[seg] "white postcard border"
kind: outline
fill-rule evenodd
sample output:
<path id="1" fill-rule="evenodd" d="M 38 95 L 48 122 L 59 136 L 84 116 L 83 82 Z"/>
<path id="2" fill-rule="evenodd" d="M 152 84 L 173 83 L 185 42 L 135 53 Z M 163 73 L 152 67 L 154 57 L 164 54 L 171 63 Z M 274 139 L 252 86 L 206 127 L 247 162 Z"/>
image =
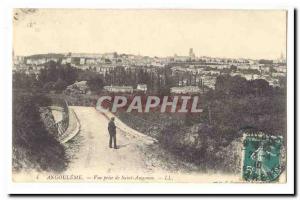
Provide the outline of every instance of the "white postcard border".
<path id="1" fill-rule="evenodd" d="M 132 1 L 126 2 L 113 0 L 111 1 L 99 2 L 87 0 L 83 1 L 70 3 L 66 1 L 55 0 L 49 1 L 38 1 L 32 0 L 20 2 L 21 1 L 5 1 L 5 9 L 1 10 L 1 29 L 4 33 L 5 38 L 1 38 L 1 43 L 4 48 L 1 48 L 1 55 L 5 56 L 0 59 L 0 68 L 2 76 L 1 85 L 1 90 L 3 93 L 1 100 L 1 108 L 2 112 L 0 120 L 0 126 L 2 128 L 0 141 L 5 150 L 0 152 L 3 156 L 1 171 L 6 171 L 2 180 L 5 180 L 6 192 L 12 194 L 108 194 L 116 194 L 120 193 L 125 194 L 151 194 L 155 193 L 160 194 L 179 194 L 244 194 L 262 194 L 266 193 L 279 194 L 285 193 L 290 194 L 294 192 L 294 29 L 294 17 L 293 8 L 285 1 L 274 0 L 270 2 L 253 1 L 241 3 L 234 3 L 237 1 L 225 1 L 227 2 L 213 0 L 199 3 L 195 0 L 177 1 L 179 0 L 153 1 Z M 42 7 L 63 8 L 67 7 L 78 8 L 162 8 L 203 9 L 207 8 L 228 9 L 288 9 L 288 33 L 287 64 L 288 68 L 287 73 L 287 124 L 287 141 L 288 150 L 287 161 L 287 184 L 225 184 L 181 184 L 149 183 L 145 184 L 129 183 L 66 183 L 62 184 L 52 183 L 13 183 L 11 177 L 11 151 L 12 117 L 12 93 L 11 95 L 12 81 L 11 73 L 12 59 L 12 8 L 19 7 Z"/>

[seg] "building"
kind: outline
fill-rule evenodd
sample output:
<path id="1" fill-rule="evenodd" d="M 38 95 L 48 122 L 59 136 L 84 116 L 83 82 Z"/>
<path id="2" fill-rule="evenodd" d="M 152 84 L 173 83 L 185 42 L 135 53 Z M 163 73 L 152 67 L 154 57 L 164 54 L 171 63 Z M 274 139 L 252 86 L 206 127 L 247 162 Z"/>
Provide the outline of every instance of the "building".
<path id="1" fill-rule="evenodd" d="M 95 69 L 97 73 L 105 75 L 106 73 L 115 68 L 115 66 L 109 65 L 102 65 L 100 66 L 95 66 Z"/>
<path id="2" fill-rule="evenodd" d="M 116 52 L 112 52 L 110 53 L 106 53 L 102 54 L 102 57 L 106 59 L 112 60 L 117 58 L 118 54 Z"/>
<path id="3" fill-rule="evenodd" d="M 201 89 L 197 86 L 184 86 L 182 87 L 174 87 L 170 88 L 170 92 L 173 94 L 194 94 L 201 93 Z"/>
<path id="4" fill-rule="evenodd" d="M 191 58 L 187 56 L 179 56 L 175 54 L 174 57 L 174 61 L 177 62 L 185 62 L 189 60 Z"/>
<path id="5" fill-rule="evenodd" d="M 47 62 L 46 59 L 47 58 L 27 58 L 26 60 L 26 64 L 29 65 L 38 65 L 45 64 Z"/>
<path id="6" fill-rule="evenodd" d="M 147 85 L 145 84 L 138 84 L 137 87 L 137 91 L 141 91 L 146 93 L 147 91 Z"/>
<path id="7" fill-rule="evenodd" d="M 286 73 L 282 72 L 273 72 L 272 75 L 272 77 L 285 77 L 286 75 Z"/>
<path id="8" fill-rule="evenodd" d="M 82 65 L 84 65 L 86 60 L 85 58 L 80 58 L 79 64 Z"/>
<path id="9" fill-rule="evenodd" d="M 15 65 L 18 64 L 23 64 L 24 62 L 24 57 L 22 56 L 16 56 L 14 57 L 13 58 L 13 62 Z"/>
<path id="10" fill-rule="evenodd" d="M 219 70 L 225 69 L 229 69 L 230 67 L 230 65 L 214 65 L 216 66 L 212 65 L 209 67 L 215 68 Z"/>
<path id="11" fill-rule="evenodd" d="M 237 68 L 239 70 L 246 70 L 250 69 L 250 65 L 246 64 L 242 64 L 244 65 L 238 65 Z"/>
<path id="12" fill-rule="evenodd" d="M 67 86 L 66 91 L 65 89 L 65 93 L 70 94 L 84 94 L 88 93 L 90 89 L 89 88 L 87 84 L 87 81 L 82 81 L 78 82 L 75 82 L 74 84 Z"/>
<path id="13" fill-rule="evenodd" d="M 250 69 L 256 70 L 260 70 L 261 69 L 261 65 L 255 64 L 251 65 L 250 64 Z"/>
<path id="14" fill-rule="evenodd" d="M 263 73 L 269 73 L 271 69 L 270 66 L 262 65 L 260 65 L 260 72 Z"/>
<path id="15" fill-rule="evenodd" d="M 72 58 L 70 57 L 65 57 L 67 58 L 63 58 L 61 63 L 64 64 L 70 64 L 72 60 Z"/>
<path id="16" fill-rule="evenodd" d="M 193 48 L 190 48 L 189 53 L 189 57 L 191 60 L 195 60 L 195 55 L 193 51 Z"/>
<path id="17" fill-rule="evenodd" d="M 274 69 L 278 72 L 286 73 L 286 66 L 284 65 L 280 65 Z"/>
<path id="18" fill-rule="evenodd" d="M 114 93 L 133 93 L 133 87 L 131 86 L 115 86 L 111 85 L 113 86 L 104 86 L 103 90 L 104 89 L 106 91 Z"/>
<path id="19" fill-rule="evenodd" d="M 85 61 L 87 65 L 91 65 L 96 64 L 96 59 L 94 58 L 87 58 Z"/>

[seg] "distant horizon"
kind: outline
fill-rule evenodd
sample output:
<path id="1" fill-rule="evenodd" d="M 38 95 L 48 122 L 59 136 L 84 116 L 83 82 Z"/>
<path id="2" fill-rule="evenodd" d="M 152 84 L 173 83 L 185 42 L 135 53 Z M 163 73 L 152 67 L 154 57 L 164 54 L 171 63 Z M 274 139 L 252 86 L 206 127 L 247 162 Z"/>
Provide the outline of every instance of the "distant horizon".
<path id="1" fill-rule="evenodd" d="M 15 53 L 15 56 L 19 56 L 26 57 L 37 55 L 54 54 L 59 54 L 63 55 L 71 53 L 72 54 L 101 54 L 99 55 L 111 53 L 116 53 L 119 55 L 123 54 L 128 55 L 132 55 L 146 57 L 148 57 L 155 58 L 153 57 L 162 58 L 174 57 L 174 56 L 176 53 L 174 55 L 166 56 L 152 56 L 140 54 L 136 54 L 121 52 L 113 51 L 111 52 L 103 52 L 99 53 L 87 52 L 55 52 L 41 53 L 37 53 L 26 55 L 16 55 Z M 195 55 L 196 58 L 201 58 L 205 57 L 212 58 L 229 59 L 238 59 L 255 60 L 277 60 L 281 59 L 279 55 L 278 58 L 273 59 L 263 58 L 256 58 L 238 57 L 235 58 L 231 57 L 226 57 L 208 56 L 204 55 L 200 56 Z M 184 57 L 188 57 L 188 55 L 178 55 L 178 54 L 176 55 L 180 57 L 182 56 Z M 286 60 L 286 57 L 284 57 L 282 58 Z"/>
<path id="2" fill-rule="evenodd" d="M 210 57 L 238 59 L 242 58 L 256 60 L 263 59 L 276 60 L 282 55 L 286 58 L 286 11 L 282 10 L 161 10 L 108 10 L 86 9 L 32 9 L 28 11 L 24 9 L 14 9 L 14 25 L 13 30 L 14 36 L 13 49 L 15 54 L 26 56 L 34 54 L 44 54 L 50 51 L 54 53 L 69 52 L 75 53 L 88 52 L 94 53 L 105 52 L 126 52 L 126 54 L 140 55 L 154 57 L 171 57 L 175 54 L 182 56 L 188 56 L 189 48 L 193 48 L 197 58 L 203 56 Z"/>

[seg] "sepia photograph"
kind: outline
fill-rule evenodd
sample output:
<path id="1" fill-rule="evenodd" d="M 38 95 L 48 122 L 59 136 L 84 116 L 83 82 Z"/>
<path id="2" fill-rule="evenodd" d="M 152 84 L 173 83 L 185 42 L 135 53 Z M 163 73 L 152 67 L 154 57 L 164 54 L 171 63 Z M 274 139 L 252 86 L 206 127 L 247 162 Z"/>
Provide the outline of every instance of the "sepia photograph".
<path id="1" fill-rule="evenodd" d="M 206 184 L 241 183 L 245 185 L 287 184 L 287 154 L 294 149 L 287 148 L 287 71 L 294 66 L 287 66 L 288 11 L 283 9 L 247 9 L 112 9 L 21 8 L 14 8 L 12 15 L 12 137 L 12 183 L 159 183 Z"/>

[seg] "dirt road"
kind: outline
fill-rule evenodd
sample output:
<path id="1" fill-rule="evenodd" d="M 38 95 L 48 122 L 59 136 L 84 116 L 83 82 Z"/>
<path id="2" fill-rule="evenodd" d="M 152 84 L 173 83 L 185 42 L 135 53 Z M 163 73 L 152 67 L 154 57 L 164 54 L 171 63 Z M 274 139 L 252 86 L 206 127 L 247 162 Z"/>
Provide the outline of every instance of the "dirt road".
<path id="1" fill-rule="evenodd" d="M 70 162 L 66 171 L 59 174 L 35 171 L 16 174 L 14 176 L 14 181 L 32 182 L 30 181 L 57 182 L 141 182 L 210 182 L 239 181 L 239 175 L 233 175 L 207 171 L 203 173 L 201 166 L 196 166 L 192 163 L 188 163 L 165 150 L 156 143 L 150 143 L 145 137 L 130 133 L 130 129 L 127 125 L 120 122 L 119 124 L 122 130 L 117 128 L 117 144 L 119 149 L 108 148 L 109 136 L 107 129 L 109 119 L 92 107 L 81 107 L 71 106 L 76 114 L 81 124 L 80 132 L 65 144 L 68 157 Z M 72 175 L 79 176 L 82 178 L 78 180 L 69 179 L 65 180 L 64 177 Z M 121 177 L 115 181 L 114 177 Z M 118 127 L 118 118 L 115 123 Z"/>
<path id="2" fill-rule="evenodd" d="M 71 159 L 68 169 L 64 174 L 82 174 L 89 179 L 93 179 L 97 176 L 120 176 L 125 178 L 131 175 L 143 177 L 155 177 L 155 181 L 186 182 L 211 182 L 229 179 L 238 181 L 238 176 L 227 175 L 215 173 L 216 174 L 205 174 L 201 173 L 201 167 L 188 163 L 177 158 L 160 148 L 158 144 L 149 144 L 149 141 L 144 141 L 144 137 L 135 137 L 117 128 L 117 144 L 120 149 L 112 149 L 108 147 L 109 137 L 107 129 L 108 119 L 92 107 L 72 107 L 81 123 L 81 129 L 79 133 L 70 144 L 71 149 L 78 145 L 71 154 L 75 155 Z M 116 124 L 118 128 L 117 120 Z"/>
<path id="3" fill-rule="evenodd" d="M 140 137 L 133 138 L 133 136 L 117 128 L 117 143 L 118 149 L 113 149 L 108 147 L 109 135 L 107 130 L 108 120 L 105 116 L 100 113 L 93 107 L 72 107 L 80 122 L 81 126 L 80 132 L 78 136 L 81 137 L 78 151 L 75 157 L 71 161 L 68 171 L 72 172 L 107 173 L 113 174 L 120 173 L 143 173 L 153 171 L 154 167 L 149 167 L 142 151 L 140 147 L 145 145 L 143 139 L 139 138 Z"/>

